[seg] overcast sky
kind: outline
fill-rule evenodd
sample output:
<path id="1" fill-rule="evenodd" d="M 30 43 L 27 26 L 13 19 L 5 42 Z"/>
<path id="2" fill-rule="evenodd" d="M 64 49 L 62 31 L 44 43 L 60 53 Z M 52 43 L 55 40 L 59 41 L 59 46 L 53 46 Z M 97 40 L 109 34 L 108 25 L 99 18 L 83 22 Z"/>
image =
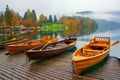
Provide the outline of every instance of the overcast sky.
<path id="1" fill-rule="evenodd" d="M 55 14 L 57 15 L 62 14 L 60 15 L 67 14 L 73 14 L 79 11 L 88 11 L 86 10 L 91 11 L 112 11 L 119 10 L 120 12 L 120 0 L 0 0 L 0 11 L 5 11 L 6 5 L 7 5 L 16 12 L 19 12 L 22 17 L 27 10 L 28 9 L 32 10 L 33 8 L 38 16 L 39 15 L 42 13 L 46 15 Z"/>

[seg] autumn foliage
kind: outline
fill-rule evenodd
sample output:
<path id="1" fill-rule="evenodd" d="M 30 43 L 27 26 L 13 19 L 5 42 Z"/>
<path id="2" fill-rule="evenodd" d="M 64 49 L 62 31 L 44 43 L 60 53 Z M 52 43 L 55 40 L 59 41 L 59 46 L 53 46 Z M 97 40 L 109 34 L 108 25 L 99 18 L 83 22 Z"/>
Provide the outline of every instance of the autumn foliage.
<path id="1" fill-rule="evenodd" d="M 32 18 L 29 17 L 25 19 L 25 21 L 24 19 L 22 23 L 26 26 L 29 27 L 33 27 L 35 24 Z"/>
<path id="2" fill-rule="evenodd" d="M 64 19 L 63 23 L 65 27 L 66 26 L 79 26 L 79 21 L 74 19 Z"/>
<path id="3" fill-rule="evenodd" d="M 76 17 L 72 16 L 74 17 L 65 16 L 62 16 L 59 21 L 62 25 L 63 23 L 64 29 L 63 33 L 70 36 L 71 35 L 75 35 L 79 34 L 80 35 L 85 34 L 89 34 L 93 32 L 97 29 L 97 23 L 93 20 L 89 18 L 82 17 L 76 16 L 78 17 L 74 16 Z"/>

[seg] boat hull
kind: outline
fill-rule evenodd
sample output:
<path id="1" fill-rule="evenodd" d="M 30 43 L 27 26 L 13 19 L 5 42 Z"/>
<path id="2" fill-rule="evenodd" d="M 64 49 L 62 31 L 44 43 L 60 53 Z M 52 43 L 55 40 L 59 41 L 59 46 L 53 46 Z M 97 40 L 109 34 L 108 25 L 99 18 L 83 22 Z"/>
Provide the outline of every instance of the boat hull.
<path id="1" fill-rule="evenodd" d="M 60 54 L 65 51 L 72 49 L 74 46 L 69 46 L 71 47 L 67 47 L 63 49 L 60 49 L 56 51 L 57 50 L 47 51 L 34 51 L 36 52 L 32 51 L 27 51 L 26 54 L 29 59 L 30 60 L 39 59 L 51 56 L 55 55 Z"/>
<path id="2" fill-rule="evenodd" d="M 43 46 L 45 44 L 41 43 L 36 43 L 38 44 L 33 45 L 35 44 L 29 45 L 23 45 L 25 44 L 18 45 L 14 45 L 6 46 L 6 50 L 10 53 L 10 55 L 24 51 L 28 50 L 32 48 L 38 47 L 39 46 Z"/>
<path id="3" fill-rule="evenodd" d="M 88 68 L 93 66 L 100 62 L 101 61 L 108 56 L 110 49 L 111 45 L 110 44 L 110 37 L 106 37 L 96 36 L 98 37 L 93 37 L 95 38 L 90 40 L 89 44 L 85 45 L 81 48 L 80 48 L 73 53 L 73 62 L 74 70 L 75 74 L 80 74 L 84 71 L 88 69 Z"/>
<path id="4" fill-rule="evenodd" d="M 74 70 L 75 74 L 80 74 L 84 71 L 88 69 L 89 67 L 93 66 L 101 61 L 108 56 L 109 52 L 109 48 L 108 50 L 104 52 L 99 55 L 92 57 L 81 60 L 75 60 L 77 61 L 73 60 Z"/>
<path id="5" fill-rule="evenodd" d="M 29 50 L 26 52 L 26 55 L 30 61 L 31 60 L 39 59 L 51 56 L 63 53 L 64 52 L 71 49 L 75 46 L 76 42 L 76 40 L 72 43 L 73 44 L 65 47 L 61 47 L 63 46 L 57 48 L 53 48 L 49 50 L 42 50 L 41 52 L 40 48 L 37 48 Z M 49 44 L 51 45 L 55 45 L 56 44 L 61 42 L 56 42 L 57 43 Z M 65 42 L 63 41 L 65 40 L 61 41 L 62 42 Z M 49 46 L 49 45 L 48 45 L 48 46 Z"/>
<path id="6" fill-rule="evenodd" d="M 51 41 L 50 43 L 53 43 L 58 41 L 59 40 L 55 37 L 50 36 L 52 37 L 45 37 L 47 36 L 44 37 L 40 40 L 32 40 L 28 42 L 19 44 L 10 45 L 6 46 L 6 49 L 9 53 L 11 55 L 21 52 L 26 51 L 33 48 L 40 46 L 42 46 L 46 44 L 46 42 Z"/>
<path id="7" fill-rule="evenodd" d="M 19 39 L 11 40 L 0 43 L 0 49 L 5 49 L 6 46 L 14 44 L 23 43 L 21 42 L 26 42 L 28 40 L 25 38 L 21 38 L 23 39 Z"/>

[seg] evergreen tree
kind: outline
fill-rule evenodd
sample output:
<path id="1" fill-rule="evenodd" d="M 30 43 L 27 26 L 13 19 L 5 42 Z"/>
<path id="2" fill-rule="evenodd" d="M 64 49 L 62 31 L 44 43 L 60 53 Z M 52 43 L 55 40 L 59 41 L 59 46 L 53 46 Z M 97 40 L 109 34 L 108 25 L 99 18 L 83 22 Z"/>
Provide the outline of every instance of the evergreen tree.
<path id="1" fill-rule="evenodd" d="M 34 16 L 33 12 L 30 12 L 29 16 L 28 17 L 32 18 L 34 21 Z"/>
<path id="2" fill-rule="evenodd" d="M 20 26 L 22 22 L 22 16 L 18 13 L 17 13 L 19 24 Z"/>
<path id="3" fill-rule="evenodd" d="M 31 12 L 30 11 L 29 9 L 25 12 L 23 20 L 24 19 L 28 19 L 26 18 L 30 17 Z"/>
<path id="4" fill-rule="evenodd" d="M 5 14 L 5 20 L 6 26 L 10 27 L 12 24 L 12 13 L 7 4 Z"/>
<path id="5" fill-rule="evenodd" d="M 25 26 L 32 26 L 30 27 L 36 26 L 36 20 L 37 22 L 35 11 L 33 9 L 32 12 L 28 9 L 27 12 L 25 12 L 23 23 Z"/>
<path id="6" fill-rule="evenodd" d="M 35 10 L 32 10 L 33 15 L 35 16 L 33 18 L 36 22 L 37 20 L 37 19 L 36 15 Z"/>
<path id="7" fill-rule="evenodd" d="M 55 14 L 54 16 L 54 23 L 58 22 L 57 21 L 57 18 Z"/>
<path id="8" fill-rule="evenodd" d="M 3 26 L 4 20 L 4 16 L 3 12 L 0 12 L 0 26 Z"/>
<path id="9" fill-rule="evenodd" d="M 49 23 L 53 23 L 52 15 L 49 15 L 48 23 L 49 21 Z"/>
<path id="10" fill-rule="evenodd" d="M 25 12 L 23 19 L 26 19 L 27 17 L 27 12 Z"/>

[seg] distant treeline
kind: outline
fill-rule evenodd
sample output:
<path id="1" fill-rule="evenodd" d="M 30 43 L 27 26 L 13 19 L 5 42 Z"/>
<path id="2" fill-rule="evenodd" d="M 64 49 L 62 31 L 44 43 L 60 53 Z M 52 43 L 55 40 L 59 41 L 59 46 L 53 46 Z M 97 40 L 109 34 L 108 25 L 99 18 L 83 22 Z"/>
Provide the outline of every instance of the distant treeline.
<path id="1" fill-rule="evenodd" d="M 70 35 L 80 35 L 89 34 L 95 32 L 95 31 L 98 27 L 98 25 L 95 21 L 95 20 L 88 18 L 77 16 L 71 16 L 73 17 L 67 16 L 62 16 L 60 19 L 60 24 L 61 22 L 64 26 L 64 28 L 63 33 L 67 35 L 67 34 Z"/>
<path id="2" fill-rule="evenodd" d="M 0 11 L 0 26 L 5 26 L 3 27 L 11 28 L 18 27 L 20 25 L 24 25 L 26 27 L 32 27 L 41 26 L 42 23 L 56 23 L 57 22 L 57 18 L 56 15 L 51 16 L 53 15 L 49 15 L 49 18 L 47 18 L 44 14 L 40 14 L 39 18 L 38 20 L 36 14 L 35 10 L 32 10 L 32 11 L 28 9 L 25 13 L 23 17 L 18 13 L 16 12 L 12 9 L 11 10 L 7 4 L 5 11 L 6 12 Z"/>
<path id="3" fill-rule="evenodd" d="M 48 19 L 47 16 L 43 15 L 45 14 L 40 14 L 39 19 L 37 19 L 35 10 L 32 10 L 32 11 L 28 9 L 25 13 L 23 17 L 18 13 L 16 12 L 12 9 L 11 10 L 7 4 L 5 12 L 2 12 L 1 10 L 0 15 L 0 26 L 3 26 L 5 28 L 11 28 L 20 27 L 18 26 L 23 25 L 25 27 L 35 27 L 40 26 L 41 28 L 43 24 L 55 24 L 53 23 L 63 24 L 64 28 L 63 33 L 68 34 L 68 33 L 75 34 L 89 34 L 93 32 L 97 29 L 97 24 L 93 19 L 77 16 L 63 16 L 58 19 L 57 20 L 57 16 L 55 15 L 49 15 Z"/>

